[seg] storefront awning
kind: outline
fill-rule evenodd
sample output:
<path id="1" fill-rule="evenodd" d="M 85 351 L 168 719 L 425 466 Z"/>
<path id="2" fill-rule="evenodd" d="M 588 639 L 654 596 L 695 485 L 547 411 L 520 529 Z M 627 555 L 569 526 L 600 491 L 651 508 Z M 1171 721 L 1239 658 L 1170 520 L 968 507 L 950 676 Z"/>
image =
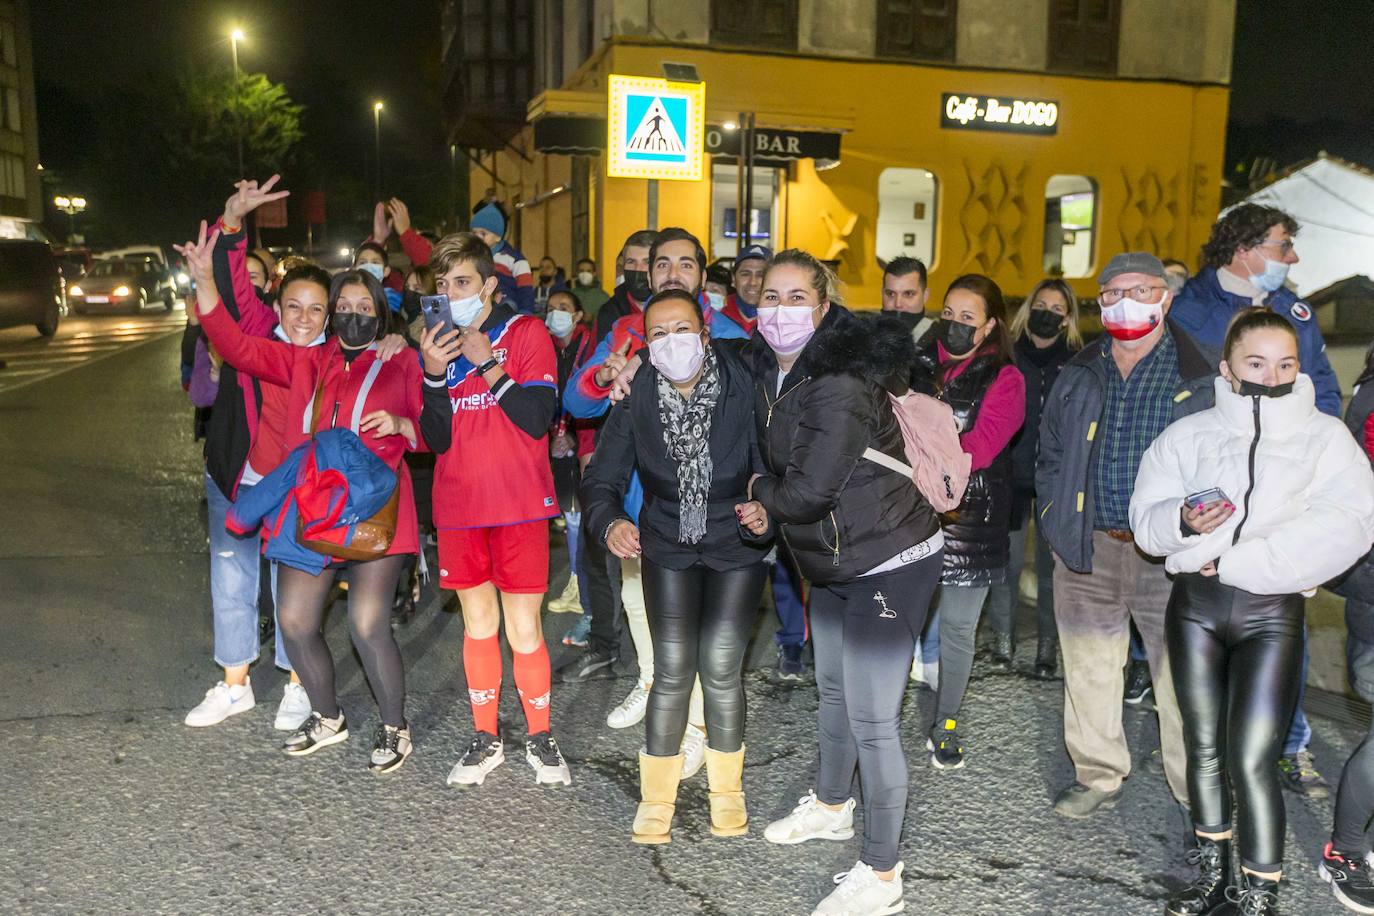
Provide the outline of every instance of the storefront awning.
<path id="1" fill-rule="evenodd" d="M 754 131 L 754 164 L 760 167 L 783 167 L 790 161 L 813 158 L 820 169 L 837 164 L 840 158 L 841 136 L 839 132 L 757 127 Z M 583 115 L 546 113 L 533 119 L 535 149 L 540 152 L 568 155 L 598 155 L 604 150 L 606 142 L 606 120 L 602 117 L 591 117 Z M 739 155 L 742 130 L 726 130 L 721 124 L 708 124 L 705 131 L 705 152 L 720 161 L 733 162 Z"/>

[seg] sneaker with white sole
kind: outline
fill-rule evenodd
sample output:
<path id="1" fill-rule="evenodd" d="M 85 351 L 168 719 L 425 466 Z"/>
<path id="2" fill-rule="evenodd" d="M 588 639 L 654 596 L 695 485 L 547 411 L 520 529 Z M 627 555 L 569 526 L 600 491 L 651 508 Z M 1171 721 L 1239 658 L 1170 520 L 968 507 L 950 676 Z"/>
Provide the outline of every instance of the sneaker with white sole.
<path id="1" fill-rule="evenodd" d="M 929 662 L 923 662 L 918 653 L 913 661 L 910 673 L 910 680 L 917 685 L 923 685 L 932 691 L 938 689 L 939 679 L 939 658 Z"/>
<path id="2" fill-rule="evenodd" d="M 392 772 L 400 767 L 413 750 L 408 723 L 401 727 L 382 725 L 378 727 L 373 749 L 369 762 L 369 770 L 379 775 Z"/>
<path id="3" fill-rule="evenodd" d="M 317 712 L 313 711 L 298 728 L 283 744 L 283 751 L 291 756 L 304 756 L 312 754 L 320 749 L 346 740 L 349 735 L 345 717 L 342 711 L 336 719 L 327 719 Z"/>
<path id="4" fill-rule="evenodd" d="M 203 700 L 185 716 L 184 724 L 193 727 L 205 727 L 219 724 L 231 716 L 251 710 L 256 705 L 250 679 L 246 679 L 244 684 L 231 686 L 222 681 L 217 683 L 207 691 Z"/>
<path id="5" fill-rule="evenodd" d="M 549 731 L 527 736 L 526 745 L 526 762 L 535 772 L 537 785 L 571 785 L 570 771 L 555 740 Z"/>
<path id="6" fill-rule="evenodd" d="M 820 804 L 813 790 L 802 798 L 790 814 L 769 824 L 765 829 L 763 837 L 770 842 L 782 845 L 795 845 L 814 839 L 842 841 L 854 837 L 853 814 L 856 803 L 853 798 L 848 799 L 838 811 L 833 811 Z"/>
<path id="7" fill-rule="evenodd" d="M 705 732 L 700 728 L 689 723 L 685 731 L 680 750 L 683 760 L 681 779 L 688 779 L 701 770 L 705 762 L 705 754 L 707 742 Z"/>
<path id="8" fill-rule="evenodd" d="M 812 916 L 887 916 L 901 912 L 904 908 L 902 881 L 903 865 L 899 862 L 895 867 L 895 874 L 891 880 L 884 880 L 878 877 L 870 866 L 860 861 L 848 871 L 835 875 L 834 880 L 836 887 L 813 911 Z"/>
<path id="9" fill-rule="evenodd" d="M 479 731 L 474 736 L 463 755 L 452 769 L 446 781 L 448 785 L 465 786 L 481 786 L 487 775 L 504 761 L 504 747 L 502 739 L 496 735 Z"/>
<path id="10" fill-rule="evenodd" d="M 650 686 L 638 681 L 622 702 L 609 713 L 606 720 L 609 727 L 615 729 L 627 728 L 637 724 L 643 720 L 646 713 L 650 690 Z"/>
<path id="11" fill-rule="evenodd" d="M 300 683 L 288 682 L 277 710 L 274 723 L 275 730 L 291 732 L 299 728 L 310 715 L 311 705 L 307 694 Z"/>

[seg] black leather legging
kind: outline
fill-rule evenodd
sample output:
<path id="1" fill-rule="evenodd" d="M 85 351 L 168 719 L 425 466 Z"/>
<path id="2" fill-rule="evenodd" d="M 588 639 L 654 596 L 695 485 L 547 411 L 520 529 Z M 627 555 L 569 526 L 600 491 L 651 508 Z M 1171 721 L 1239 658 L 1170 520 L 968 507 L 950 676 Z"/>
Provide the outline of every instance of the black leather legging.
<path id="1" fill-rule="evenodd" d="M 678 754 L 688 720 L 689 701 L 695 679 L 700 675 L 709 747 L 728 754 L 743 747 L 744 699 L 741 676 L 743 658 L 758 610 L 767 568 L 761 563 L 723 573 L 695 565 L 685 570 L 667 569 L 642 559 L 642 583 L 655 656 L 655 674 L 646 714 L 646 752 L 654 757 Z"/>
<path id="2" fill-rule="evenodd" d="M 1228 829 L 1234 791 L 1238 820 L 1238 843 L 1242 865 L 1252 871 L 1264 873 L 1281 871 L 1286 816 L 1276 765 L 1296 705 L 1302 668 L 1304 605 L 1301 595 L 1256 595 L 1222 584 L 1217 578 L 1191 574 L 1176 578 L 1164 622 L 1167 647 L 1182 718 L 1188 761 L 1187 774 L 1193 822 L 1199 833 L 1220 833 Z"/>

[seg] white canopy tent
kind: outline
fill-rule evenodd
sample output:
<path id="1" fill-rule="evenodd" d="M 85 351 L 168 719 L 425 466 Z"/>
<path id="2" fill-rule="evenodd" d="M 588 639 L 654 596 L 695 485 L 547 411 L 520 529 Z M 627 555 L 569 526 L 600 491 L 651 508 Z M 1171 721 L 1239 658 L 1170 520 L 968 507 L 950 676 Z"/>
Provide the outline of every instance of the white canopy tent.
<path id="1" fill-rule="evenodd" d="M 1295 244 L 1300 261 L 1290 269 L 1288 282 L 1300 296 L 1306 296 L 1354 275 L 1374 276 L 1374 172 L 1322 153 L 1316 158 L 1248 197 L 1243 201 L 1274 207 L 1291 215 L 1301 225 Z"/>

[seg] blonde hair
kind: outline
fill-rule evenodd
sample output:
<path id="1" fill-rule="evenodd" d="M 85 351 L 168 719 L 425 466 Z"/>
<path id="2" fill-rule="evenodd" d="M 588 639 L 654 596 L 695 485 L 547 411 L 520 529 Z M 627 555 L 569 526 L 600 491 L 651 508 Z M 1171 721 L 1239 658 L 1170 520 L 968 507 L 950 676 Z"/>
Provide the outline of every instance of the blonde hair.
<path id="1" fill-rule="evenodd" d="M 1037 297 L 1046 290 L 1057 292 L 1065 299 L 1067 310 L 1066 340 L 1070 348 L 1076 350 L 1081 349 L 1084 343 L 1082 333 L 1079 327 L 1080 309 L 1078 300 L 1072 289 L 1064 280 L 1057 278 L 1047 278 L 1036 284 L 1025 298 L 1010 323 L 1012 341 L 1018 340 L 1026 330 L 1031 309 Z"/>
<path id="2" fill-rule="evenodd" d="M 795 247 L 777 253 L 769 264 L 764 276 L 773 269 L 780 266 L 791 266 L 801 268 L 811 273 L 811 286 L 821 302 L 827 301 L 836 305 L 843 305 L 839 281 L 833 270 L 810 253 Z"/>

